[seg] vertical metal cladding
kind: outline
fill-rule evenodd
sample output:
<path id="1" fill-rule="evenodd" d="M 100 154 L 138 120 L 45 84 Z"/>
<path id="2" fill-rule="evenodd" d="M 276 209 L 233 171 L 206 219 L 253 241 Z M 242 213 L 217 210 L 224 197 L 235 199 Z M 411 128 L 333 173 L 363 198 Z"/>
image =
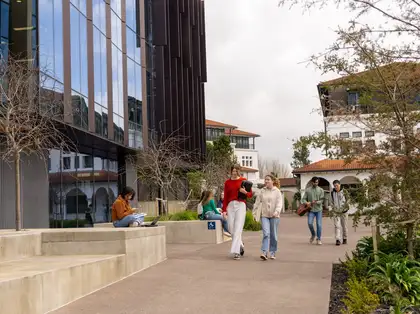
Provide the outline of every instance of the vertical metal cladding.
<path id="1" fill-rule="evenodd" d="M 155 69 L 156 73 L 155 84 L 155 117 L 158 133 L 163 136 L 173 134 L 187 137 L 185 148 L 205 155 L 205 117 L 204 84 L 207 80 L 206 63 L 205 29 L 204 12 L 204 0 L 154 0 L 153 5 L 153 43 L 155 47 Z"/>

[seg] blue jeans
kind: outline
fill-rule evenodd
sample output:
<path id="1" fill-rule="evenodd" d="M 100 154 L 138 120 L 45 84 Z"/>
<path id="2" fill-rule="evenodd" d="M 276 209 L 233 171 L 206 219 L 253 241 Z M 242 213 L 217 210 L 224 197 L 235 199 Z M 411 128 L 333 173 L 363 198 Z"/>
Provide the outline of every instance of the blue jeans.
<path id="1" fill-rule="evenodd" d="M 204 216 L 205 220 L 220 220 L 222 224 L 223 228 L 225 232 L 229 232 L 228 228 L 228 224 L 227 220 L 223 219 L 223 216 L 219 214 L 217 214 L 213 212 L 206 212 L 206 214 Z"/>
<path id="2" fill-rule="evenodd" d="M 267 253 L 269 248 L 269 252 L 273 254 L 277 251 L 278 229 L 279 224 L 280 220 L 279 218 L 272 218 L 262 217 L 261 220 L 263 234 L 262 245 L 261 250 L 266 253 Z"/>
<path id="3" fill-rule="evenodd" d="M 129 227 L 129 225 L 136 221 L 140 223 L 144 221 L 144 217 L 143 215 L 135 214 L 131 214 L 124 217 L 120 220 L 117 220 L 113 222 L 114 227 L 118 228 L 119 227 Z"/>
<path id="4" fill-rule="evenodd" d="M 316 233 L 317 240 L 321 240 L 322 230 L 322 211 L 316 212 L 312 212 L 312 211 L 308 213 L 308 226 L 312 237 L 315 237 L 315 232 L 313 224 L 314 222 L 315 217 L 316 219 L 316 224 L 317 228 Z"/>

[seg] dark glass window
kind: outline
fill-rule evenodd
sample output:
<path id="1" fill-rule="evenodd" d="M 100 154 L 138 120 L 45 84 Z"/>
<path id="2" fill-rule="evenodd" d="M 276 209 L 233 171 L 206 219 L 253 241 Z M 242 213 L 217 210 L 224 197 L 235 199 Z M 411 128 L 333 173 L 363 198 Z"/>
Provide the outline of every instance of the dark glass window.
<path id="1" fill-rule="evenodd" d="M 358 138 L 362 137 L 362 132 L 360 131 L 355 131 L 357 132 L 352 132 L 352 137 L 354 138 Z"/>
<path id="2" fill-rule="evenodd" d="M 63 169 L 65 170 L 69 170 L 71 167 L 71 157 L 63 157 Z"/>
<path id="3" fill-rule="evenodd" d="M 0 2 L 1 10 L 1 14 L 0 18 L 1 36 L 5 38 L 8 38 L 9 36 L 9 4 L 8 4 L 4 2 Z"/>
<path id="4" fill-rule="evenodd" d="M 365 137 L 371 137 L 375 136 L 375 132 L 373 131 L 365 131 Z"/>
<path id="5" fill-rule="evenodd" d="M 83 156 L 83 168 L 93 168 L 93 157 L 88 155 L 89 156 Z"/>
<path id="6" fill-rule="evenodd" d="M 359 93 L 357 92 L 348 92 L 348 105 L 350 106 L 354 106 L 359 104 Z"/>
<path id="7" fill-rule="evenodd" d="M 350 136 L 349 132 L 341 132 L 340 134 L 340 138 L 349 138 Z"/>

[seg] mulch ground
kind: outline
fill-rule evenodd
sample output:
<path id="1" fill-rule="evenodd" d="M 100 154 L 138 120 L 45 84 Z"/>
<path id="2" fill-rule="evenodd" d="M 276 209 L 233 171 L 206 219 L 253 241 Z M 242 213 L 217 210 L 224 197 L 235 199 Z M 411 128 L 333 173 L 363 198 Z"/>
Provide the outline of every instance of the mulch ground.
<path id="1" fill-rule="evenodd" d="M 345 306 L 343 300 L 347 292 L 347 288 L 345 284 L 348 278 L 348 276 L 345 267 L 341 264 L 333 264 L 331 283 L 330 297 L 329 310 L 328 314 L 342 314 L 341 310 L 345 309 Z M 390 314 L 391 312 L 388 306 L 380 306 L 373 314 Z M 407 313 L 414 314 L 420 314 L 420 309 L 413 309 Z"/>

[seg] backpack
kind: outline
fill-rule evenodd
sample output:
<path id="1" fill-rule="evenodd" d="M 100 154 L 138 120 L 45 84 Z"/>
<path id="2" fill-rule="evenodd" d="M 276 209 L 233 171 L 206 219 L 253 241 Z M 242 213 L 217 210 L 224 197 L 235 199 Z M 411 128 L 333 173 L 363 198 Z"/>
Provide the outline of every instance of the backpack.
<path id="1" fill-rule="evenodd" d="M 198 202 L 197 209 L 198 218 L 201 220 L 203 219 L 203 207 L 201 201 L 199 204 Z"/>

